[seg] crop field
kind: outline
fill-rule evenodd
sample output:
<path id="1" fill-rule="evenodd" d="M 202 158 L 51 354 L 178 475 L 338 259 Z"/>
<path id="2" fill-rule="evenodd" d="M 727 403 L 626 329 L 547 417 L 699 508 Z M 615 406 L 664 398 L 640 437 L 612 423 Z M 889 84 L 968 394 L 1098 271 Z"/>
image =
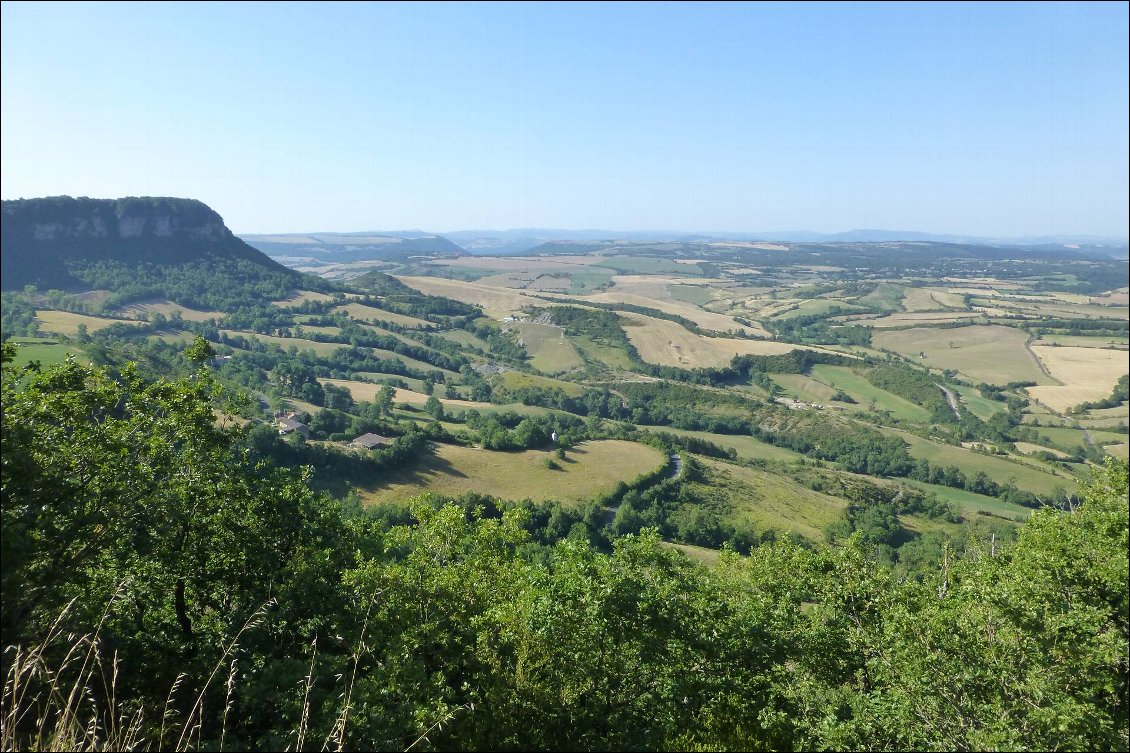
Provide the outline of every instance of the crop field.
<path id="1" fill-rule="evenodd" d="M 378 322 L 387 322 L 413 328 L 426 327 L 431 324 L 425 320 L 356 303 L 348 303 L 334 308 L 333 311 L 344 311 L 352 318 L 361 322 L 373 323 Z"/>
<path id="2" fill-rule="evenodd" d="M 940 499 L 955 503 L 966 517 L 972 516 L 982 511 L 1014 519 L 1019 521 L 1026 520 L 1031 514 L 1031 509 L 991 497 L 949 487 L 906 479 L 900 479 L 901 482 L 922 490 L 933 493 Z"/>
<path id="3" fill-rule="evenodd" d="M 800 534 L 813 541 L 823 541 L 823 529 L 829 524 L 839 520 L 847 506 L 846 500 L 817 492 L 785 477 L 763 470 L 741 466 L 710 458 L 697 458 L 705 467 L 709 483 L 700 489 L 731 509 L 729 517 L 733 523 L 743 522 L 753 527 L 759 533 L 771 528 L 783 534 L 790 531 Z"/>
<path id="4" fill-rule="evenodd" d="M 180 317 L 186 321 L 203 322 L 214 318 L 218 319 L 223 317 L 224 313 L 220 311 L 205 311 L 188 308 L 171 302 L 166 299 L 142 303 L 135 303 L 124 307 L 118 310 L 121 315 L 140 319 L 149 314 L 158 313 L 171 318 L 175 313 L 179 313 Z"/>
<path id="5" fill-rule="evenodd" d="M 735 355 L 746 354 L 776 354 L 785 353 L 804 347 L 786 343 L 768 341 L 705 337 L 692 333 L 678 323 L 637 314 L 621 314 L 622 318 L 631 323 L 624 327 L 625 332 L 643 360 L 650 363 L 688 368 L 728 365 Z M 818 351 L 823 348 L 810 348 Z"/>
<path id="6" fill-rule="evenodd" d="M 1048 494 L 1060 486 L 1070 493 L 1078 490 L 1078 480 L 1063 471 L 1045 470 L 1017 460 L 1010 460 L 1002 457 L 981 454 L 960 447 L 933 442 L 908 433 L 891 429 L 881 430 L 898 436 L 910 445 L 909 451 L 912 457 L 926 459 L 931 463 L 946 466 L 956 466 L 969 476 L 983 470 L 995 482 L 1004 483 L 1013 478 L 1018 488 L 1038 494 Z"/>
<path id="7" fill-rule="evenodd" d="M 112 325 L 117 324 L 137 325 L 142 323 L 135 321 L 112 319 L 56 310 L 38 310 L 35 315 L 40 330 L 48 332 L 70 336 L 77 336 L 79 324 L 85 325 L 88 332 L 93 333 Z"/>
<path id="8" fill-rule="evenodd" d="M 1051 409 L 1062 412 L 1082 402 L 1099 400 L 1109 396 L 1119 377 L 1130 371 L 1126 351 L 1082 347 L 1035 345 L 1031 348 L 1050 374 L 1061 382 L 1063 386 L 1041 386 L 1028 388 L 1029 394 Z"/>
<path id="9" fill-rule="evenodd" d="M 444 496 L 455 496 L 474 491 L 504 499 L 558 500 L 564 503 L 578 504 L 610 491 L 621 481 L 628 482 L 666 462 L 663 453 L 649 446 L 620 440 L 584 441 L 568 451 L 566 460 L 554 460 L 560 469 L 549 469 L 545 461 L 556 457 L 549 450 L 527 450 L 519 452 L 502 452 L 450 445 L 439 445 L 435 456 L 395 474 L 385 485 L 361 492 L 365 503 L 401 501 L 426 492 Z"/>
<path id="10" fill-rule="evenodd" d="M 915 361 L 936 369 L 955 369 L 977 382 L 1004 384 L 1015 381 L 1031 381 L 1040 384 L 1051 384 L 1052 380 L 1044 374 L 1035 358 L 1026 346 L 1027 334 L 1017 329 L 993 325 L 974 325 L 964 327 L 940 329 L 920 328 L 875 333 L 872 340 L 874 346 L 895 351 Z"/>
<path id="11" fill-rule="evenodd" d="M 347 389 L 355 401 L 362 401 L 369 402 L 373 401 L 385 385 L 358 381 L 327 378 L 321 378 L 320 383 L 329 384 Z M 423 404 L 427 401 L 429 395 L 419 392 L 394 387 L 395 391 L 393 399 L 394 403 Z M 490 403 L 486 403 L 463 400 L 440 398 L 445 407 L 475 408 L 477 409 L 497 407 Z"/>
<path id="12" fill-rule="evenodd" d="M 867 325 L 879 329 L 889 329 L 946 324 L 952 324 L 956 322 L 973 322 L 977 320 L 983 320 L 984 315 L 980 312 L 897 312 L 888 315 L 872 318 L 872 315 L 860 315 L 867 320 Z M 856 317 L 848 316 L 847 320 L 855 320 Z"/>
<path id="13" fill-rule="evenodd" d="M 911 421 L 927 421 L 930 417 L 929 411 L 914 403 L 874 386 L 863 376 L 856 373 L 849 367 L 818 364 L 811 369 L 812 378 L 836 389 L 840 389 L 852 396 L 859 405 L 849 407 L 859 410 L 869 410 L 873 401 L 875 409 L 890 411 L 895 418 Z"/>
<path id="14" fill-rule="evenodd" d="M 296 307 L 308 301 L 323 302 L 333 300 L 332 296 L 324 293 L 309 291 L 295 291 L 290 297 L 278 301 L 274 301 L 274 305 L 285 308 Z"/>
<path id="15" fill-rule="evenodd" d="M 751 327 L 740 324 L 728 315 L 707 310 L 691 304 L 678 301 L 666 296 L 652 296 L 626 291 L 630 288 L 613 289 L 586 296 L 583 300 L 599 303 L 626 304 L 658 309 L 667 313 L 687 318 L 703 329 L 721 333 L 732 331 L 744 331 L 748 334 L 768 336 L 767 332 L 759 325 Z M 636 290 L 640 289 L 640 285 L 632 285 L 630 289 Z"/>
<path id="16" fill-rule="evenodd" d="M 531 357 L 531 365 L 540 371 L 552 374 L 558 373 L 583 366 L 583 362 L 572 343 L 565 336 L 564 329 L 553 325 L 525 322 L 518 322 L 510 326 L 518 331 L 520 340 Z"/>
<path id="17" fill-rule="evenodd" d="M 1045 344 L 1063 346 L 1077 346 L 1081 347 L 1126 349 L 1130 341 L 1126 336 L 1090 336 L 1072 335 L 1042 334 L 1033 345 L 1041 345 Z"/>
<path id="18" fill-rule="evenodd" d="M 905 311 L 911 312 L 935 311 L 946 307 L 940 304 L 938 300 L 934 297 L 932 291 L 926 288 L 907 288 L 904 294 L 902 305 Z"/>
<path id="19" fill-rule="evenodd" d="M 1130 444 L 1124 442 L 1122 443 L 1105 446 L 1104 449 L 1109 455 L 1126 461 L 1130 455 Z"/>
<path id="20" fill-rule="evenodd" d="M 426 294 L 446 297 L 468 304 L 481 306 L 489 315 L 500 318 L 518 313 L 524 308 L 532 306 L 545 306 L 545 301 L 509 289 L 472 282 L 466 282 L 429 277 L 407 276 L 397 276 L 399 280 L 406 285 Z"/>

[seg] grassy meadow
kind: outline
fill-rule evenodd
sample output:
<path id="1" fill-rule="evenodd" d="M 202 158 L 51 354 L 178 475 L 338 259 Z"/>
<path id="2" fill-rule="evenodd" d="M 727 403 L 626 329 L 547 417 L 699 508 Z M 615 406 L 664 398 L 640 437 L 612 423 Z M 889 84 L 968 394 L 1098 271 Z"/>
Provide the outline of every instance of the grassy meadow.
<path id="1" fill-rule="evenodd" d="M 505 499 L 557 500 L 563 503 L 579 504 L 612 490 L 619 481 L 628 482 L 666 462 L 663 453 L 649 446 L 620 440 L 584 441 L 568 451 L 566 459 L 555 461 L 560 469 L 549 469 L 545 461 L 556 457 L 551 450 L 528 450 L 517 452 L 501 452 L 451 445 L 438 445 L 434 456 L 394 474 L 386 484 L 360 492 L 365 503 L 401 501 L 424 492 L 445 496 L 455 496 L 474 491 Z"/>

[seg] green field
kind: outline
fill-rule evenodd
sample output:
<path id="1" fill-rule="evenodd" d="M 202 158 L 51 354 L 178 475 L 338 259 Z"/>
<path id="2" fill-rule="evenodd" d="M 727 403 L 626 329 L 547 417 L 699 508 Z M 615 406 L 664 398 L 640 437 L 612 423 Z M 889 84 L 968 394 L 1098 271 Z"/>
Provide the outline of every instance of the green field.
<path id="1" fill-rule="evenodd" d="M 499 380 L 504 387 L 511 390 L 520 389 L 524 387 L 534 387 L 544 389 L 561 389 L 566 395 L 575 397 L 583 393 L 585 389 L 582 385 L 573 382 L 514 371 L 506 371 L 499 375 Z"/>
<path id="2" fill-rule="evenodd" d="M 818 381 L 835 388 L 840 389 L 852 396 L 857 402 L 860 409 L 870 410 L 872 401 L 875 409 L 889 411 L 895 418 L 910 421 L 928 421 L 931 416 L 930 412 L 911 402 L 874 386 L 863 376 L 854 372 L 851 367 L 818 364 L 811 369 L 812 377 Z"/>
<path id="3" fill-rule="evenodd" d="M 687 484 L 693 489 L 707 495 L 721 507 L 729 510 L 728 517 L 733 524 L 751 526 L 758 533 L 771 529 L 781 533 L 792 531 L 814 541 L 822 541 L 824 528 L 829 524 L 839 520 L 847 504 L 846 500 L 820 493 L 778 474 L 709 458 L 700 458 L 706 473 L 706 482 L 692 482 Z"/>
<path id="4" fill-rule="evenodd" d="M 626 351 L 621 348 L 614 347 L 599 343 L 587 336 L 579 335 L 570 335 L 567 339 L 571 341 L 583 358 L 601 363 L 610 367 L 628 370 L 633 369 L 633 364 Z"/>
<path id="5" fill-rule="evenodd" d="M 800 300 L 796 307 L 771 318 L 785 320 L 802 316 L 815 315 L 823 315 L 836 308 L 851 310 L 860 310 L 860 306 L 840 300 L 821 298 Z"/>
<path id="6" fill-rule="evenodd" d="M 893 285 L 880 285 L 874 290 L 856 300 L 859 305 L 886 311 L 892 311 L 899 310 L 904 296 L 903 288 Z"/>
<path id="7" fill-rule="evenodd" d="M 668 284 L 667 289 L 670 296 L 676 300 L 694 304 L 698 306 L 702 306 L 713 301 L 714 297 L 713 288 L 703 285 Z"/>
<path id="8" fill-rule="evenodd" d="M 771 374 L 770 378 L 775 383 L 788 395 L 806 402 L 821 403 L 828 402 L 835 393 L 835 389 L 810 377 L 800 374 Z"/>
<path id="9" fill-rule="evenodd" d="M 975 388 L 962 386 L 951 386 L 952 390 L 958 394 L 962 403 L 977 417 L 983 420 L 987 420 L 997 413 L 1007 411 L 1007 404 L 982 397 Z"/>
<path id="10" fill-rule="evenodd" d="M 583 362 L 572 344 L 565 336 L 562 328 L 550 325 L 526 322 L 520 322 L 511 326 L 518 330 L 522 344 L 531 357 L 531 365 L 540 371 L 552 374 L 558 373 L 583 366 Z"/>
<path id="11" fill-rule="evenodd" d="M 62 344 L 56 341 L 46 339 L 13 337 L 8 341 L 16 344 L 16 356 L 12 366 L 16 368 L 21 368 L 32 361 L 39 361 L 44 368 L 65 362 L 68 355 L 74 355 L 82 363 L 89 363 L 89 359 L 80 349 Z"/>
<path id="12" fill-rule="evenodd" d="M 885 432 L 900 437 L 910 445 L 909 451 L 912 457 L 928 460 L 932 464 L 957 467 L 969 476 L 983 470 L 994 482 L 1005 483 L 1012 478 L 1018 488 L 1038 494 L 1049 494 L 1058 486 L 1070 493 L 1078 491 L 1078 480 L 1063 471 L 1044 470 L 1018 460 L 981 454 L 961 447 L 937 443 L 905 432 L 891 429 L 880 429 Z"/>
<path id="13" fill-rule="evenodd" d="M 938 498 L 955 503 L 960 509 L 964 516 L 968 518 L 976 515 L 979 511 L 983 511 L 1016 520 L 1026 520 L 1031 513 L 1030 509 L 991 497 L 953 488 L 906 479 L 902 479 L 901 482 L 925 491 L 934 493 Z"/>
<path id="14" fill-rule="evenodd" d="M 402 501 L 425 492 L 446 496 L 457 496 L 473 491 L 505 499 L 557 500 L 563 503 L 579 504 L 612 490 L 619 481 L 629 482 L 637 477 L 662 465 L 666 459 L 661 451 L 638 443 L 616 440 L 584 441 L 568 451 L 566 460 L 558 460 L 559 471 L 546 468 L 546 459 L 555 457 L 552 451 L 544 450 L 528 450 L 517 452 L 501 452 L 450 445 L 438 445 L 434 456 L 396 473 L 386 484 L 360 492 L 365 503 Z"/>

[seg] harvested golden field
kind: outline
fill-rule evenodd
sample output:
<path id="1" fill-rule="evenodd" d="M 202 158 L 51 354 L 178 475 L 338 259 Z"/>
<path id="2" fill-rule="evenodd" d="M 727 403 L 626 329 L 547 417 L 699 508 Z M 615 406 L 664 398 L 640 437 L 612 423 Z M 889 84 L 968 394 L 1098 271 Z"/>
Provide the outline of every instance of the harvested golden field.
<path id="1" fill-rule="evenodd" d="M 957 328 L 913 328 L 904 330 L 874 333 L 872 342 L 875 347 L 891 350 L 936 369 L 955 369 L 977 382 L 1004 384 L 1015 381 L 1030 381 L 1039 384 L 1052 384 L 1053 380 L 1044 373 L 1036 359 L 1026 346 L 1027 334 L 1015 328 L 993 325 L 973 325 Z"/>
<path id="2" fill-rule="evenodd" d="M 932 311 L 942 308 L 933 296 L 931 291 L 925 288 L 906 288 L 902 303 L 903 308 L 908 312 L 913 312 Z"/>
<path id="3" fill-rule="evenodd" d="M 723 333 L 730 330 L 743 331 L 754 335 L 765 336 L 769 335 L 760 326 L 750 327 L 739 324 L 730 316 L 706 310 L 690 303 L 674 300 L 667 296 L 668 300 L 657 300 L 647 296 L 614 290 L 588 296 L 584 300 L 606 303 L 622 303 L 658 309 L 670 314 L 682 316 L 694 322 L 701 328 Z"/>
<path id="4" fill-rule="evenodd" d="M 645 362 L 689 368 L 726 366 L 735 355 L 749 354 L 768 355 L 786 353 L 801 347 L 793 344 L 769 341 L 703 337 L 689 331 L 677 323 L 636 314 L 620 314 L 626 324 L 624 331 Z M 806 348 L 816 350 L 823 350 L 819 348 Z"/>
<path id="5" fill-rule="evenodd" d="M 329 384 L 347 389 L 355 401 L 372 402 L 385 385 L 358 381 L 327 378 L 320 378 L 321 384 Z M 393 403 L 405 403 L 419 405 L 426 403 L 428 395 L 418 392 L 395 387 Z M 463 400 L 442 398 L 441 402 L 447 407 L 475 408 L 480 409 L 497 407 L 493 404 Z"/>
<path id="6" fill-rule="evenodd" d="M 85 325 L 88 332 L 95 332 L 115 324 L 139 325 L 141 322 L 98 317 L 62 311 L 50 310 L 38 310 L 35 315 L 40 330 L 74 337 L 78 332 L 79 325 Z"/>
<path id="7" fill-rule="evenodd" d="M 870 319 L 866 325 L 879 329 L 885 329 L 934 324 L 947 324 L 962 321 L 972 321 L 983 317 L 982 312 L 901 312 Z"/>
<path id="8" fill-rule="evenodd" d="M 334 308 L 333 312 L 342 311 L 355 320 L 362 322 L 389 322 L 407 327 L 427 327 L 430 323 L 425 320 L 368 306 L 358 303 L 349 303 Z"/>
<path id="9" fill-rule="evenodd" d="M 224 316 L 224 312 L 218 311 L 206 311 L 191 309 L 171 302 L 167 300 L 159 300 L 148 302 L 131 304 L 118 310 L 121 315 L 133 318 L 141 318 L 145 315 L 157 313 L 170 317 L 179 312 L 181 318 L 187 321 L 203 322 L 213 318 L 220 318 Z"/>
<path id="10" fill-rule="evenodd" d="M 505 288 L 470 282 L 427 277 L 407 276 L 399 276 L 396 278 L 406 285 L 426 294 L 446 297 L 469 304 L 481 306 L 491 317 L 500 318 L 520 312 L 524 308 L 534 306 L 546 306 L 546 301 Z"/>
<path id="11" fill-rule="evenodd" d="M 1130 457 L 1130 444 L 1126 443 L 1119 443 L 1121 444 L 1108 445 L 1104 447 L 1106 453 L 1114 457 L 1126 460 Z"/>
<path id="12" fill-rule="evenodd" d="M 1028 388 L 1029 395 L 1055 411 L 1063 412 L 1080 403 L 1098 400 L 1109 397 L 1119 377 L 1130 372 L 1126 351 L 1095 348 L 1064 346 L 1034 345 L 1031 349 L 1051 375 L 1061 382 L 1063 386 L 1041 386 Z"/>
<path id="13" fill-rule="evenodd" d="M 1088 303 L 1103 305 L 1126 306 L 1130 305 L 1130 288 L 1121 288 L 1089 299 Z"/>
<path id="14" fill-rule="evenodd" d="M 1063 459 L 1070 457 L 1067 453 L 1040 445 L 1024 442 L 1015 442 L 1014 445 L 1017 451 L 1022 454 L 1029 455 L 1038 452 L 1046 452 L 1058 458 Z"/>
<path id="15" fill-rule="evenodd" d="M 439 445 L 435 455 L 412 468 L 401 471 L 380 487 L 360 492 L 365 503 L 402 501 L 425 492 L 446 496 L 456 496 L 473 491 L 505 499 L 557 500 L 566 503 L 578 504 L 610 491 L 621 481 L 629 482 L 644 473 L 657 468 L 665 462 L 664 454 L 654 448 L 637 443 L 618 440 L 583 441 L 567 452 L 567 460 L 556 460 L 552 450 L 528 450 L 517 452 L 502 452 L 450 445 Z M 554 459 L 559 469 L 551 469 L 546 466 L 546 459 Z"/>
<path id="16" fill-rule="evenodd" d="M 332 300 L 332 296 L 324 293 L 309 291 L 295 291 L 291 296 L 285 299 L 273 302 L 273 305 L 286 308 L 298 306 L 308 301 L 322 302 Z"/>

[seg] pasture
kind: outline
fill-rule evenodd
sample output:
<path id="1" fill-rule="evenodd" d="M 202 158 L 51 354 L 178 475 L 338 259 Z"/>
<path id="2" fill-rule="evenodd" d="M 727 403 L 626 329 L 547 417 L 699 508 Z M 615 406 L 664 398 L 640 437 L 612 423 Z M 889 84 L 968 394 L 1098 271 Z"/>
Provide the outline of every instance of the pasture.
<path id="1" fill-rule="evenodd" d="M 77 336 L 79 325 L 85 325 L 87 331 L 93 333 L 115 324 L 138 325 L 142 322 L 106 318 L 55 310 L 37 310 L 36 315 L 38 327 L 41 331 L 70 336 Z"/>
<path id="2" fill-rule="evenodd" d="M 745 459 L 792 463 L 806 458 L 803 454 L 784 448 L 762 442 L 749 435 L 726 435 L 700 431 L 679 429 L 665 426 L 651 426 L 641 425 L 639 429 L 659 433 L 664 433 L 706 440 L 725 448 L 733 449 L 739 458 Z"/>
<path id="3" fill-rule="evenodd" d="M 555 374 L 583 366 L 583 362 L 572 343 L 566 338 L 563 328 L 551 325 L 528 322 L 518 322 L 508 326 L 518 331 L 520 341 L 531 358 L 531 365 L 540 371 L 551 374 Z"/>
<path id="4" fill-rule="evenodd" d="M 906 479 L 900 479 L 901 482 L 927 492 L 935 494 L 938 498 L 956 504 L 964 516 L 971 517 L 982 511 L 1020 521 L 1026 520 L 1031 515 L 1031 509 L 1013 503 L 1005 502 L 996 498 L 944 486 Z"/>
<path id="5" fill-rule="evenodd" d="M 1002 484 L 1013 480 L 1018 488 L 1038 494 L 1049 494 L 1058 486 L 1069 492 L 1078 491 L 1078 480 L 1064 471 L 1030 465 L 1032 461 L 1024 462 L 999 456 L 982 454 L 961 447 L 934 442 L 902 431 L 891 429 L 879 429 L 885 433 L 900 437 L 910 445 L 909 452 L 912 457 L 928 460 L 932 465 L 955 466 L 969 476 L 975 475 L 978 471 L 983 471 L 994 481 Z"/>
<path id="6" fill-rule="evenodd" d="M 560 469 L 546 467 L 546 459 L 556 458 L 551 450 L 528 450 L 517 452 L 501 452 L 451 445 L 438 445 L 435 454 L 412 467 L 395 472 L 387 482 L 378 487 L 359 491 L 365 503 L 402 501 L 425 492 L 443 496 L 457 496 L 473 491 L 504 499 L 556 500 L 566 504 L 579 504 L 613 490 L 618 481 L 630 482 L 643 473 L 656 469 L 666 461 L 662 452 L 646 445 L 620 440 L 584 441 L 567 451 L 566 460 L 555 460 Z"/>
<path id="7" fill-rule="evenodd" d="M 82 363 L 89 363 L 89 360 L 81 350 L 52 340 L 36 338 L 13 337 L 8 340 L 16 345 L 16 354 L 12 366 L 18 369 L 33 361 L 38 361 L 44 368 L 64 363 L 69 355 L 73 355 Z"/>
<path id="8" fill-rule="evenodd" d="M 876 332 L 871 340 L 875 347 L 894 351 L 916 362 L 939 370 L 955 369 L 974 381 L 992 384 L 1005 384 L 1016 381 L 1030 381 L 1039 384 L 1053 384 L 1053 380 L 1044 373 L 1034 355 L 1026 348 L 1027 334 L 1017 329 L 995 325 L 974 325 L 954 328 L 931 328 L 917 327 L 903 330 Z"/>
<path id="9" fill-rule="evenodd" d="M 772 528 L 780 533 L 794 532 L 814 541 L 823 541 L 823 530 L 829 524 L 838 521 L 847 505 L 846 500 L 817 492 L 786 477 L 767 471 L 738 465 L 710 458 L 698 457 L 698 461 L 705 467 L 707 483 L 690 482 L 690 487 L 696 487 L 729 509 L 728 517 L 731 522 L 751 526 L 758 534 Z"/>
<path id="10" fill-rule="evenodd" d="M 889 411 L 895 418 L 908 421 L 928 421 L 931 415 L 929 411 L 910 401 L 874 386 L 866 378 L 849 367 L 819 364 L 812 367 L 811 372 L 812 378 L 833 388 L 842 390 L 857 400 L 858 406 L 848 406 L 857 410 L 878 410 Z"/>

